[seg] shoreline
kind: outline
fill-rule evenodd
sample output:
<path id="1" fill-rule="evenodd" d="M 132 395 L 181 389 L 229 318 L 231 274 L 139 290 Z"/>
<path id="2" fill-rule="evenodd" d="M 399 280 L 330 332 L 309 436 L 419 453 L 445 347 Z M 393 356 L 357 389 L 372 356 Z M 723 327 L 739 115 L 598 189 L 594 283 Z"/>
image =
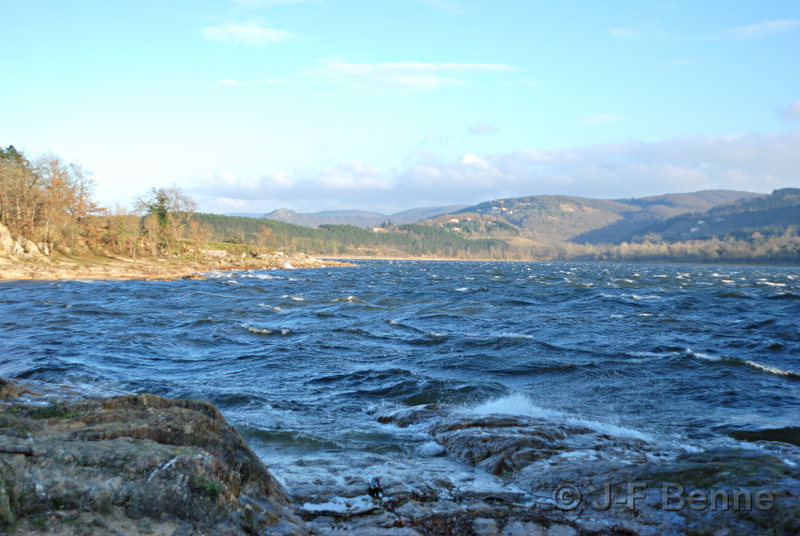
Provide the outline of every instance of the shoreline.
<path id="1" fill-rule="evenodd" d="M 336 480 L 289 487 L 263 463 L 212 402 L 34 381 L 0 379 L 0 528 L 28 534 L 47 527 L 50 534 L 72 535 L 77 527 L 112 527 L 116 534 L 158 534 L 166 536 L 193 536 L 198 534 L 308 536 L 450 536 L 676 536 L 706 534 L 756 534 L 794 535 L 800 524 L 800 506 L 795 502 L 800 490 L 800 451 L 775 443 L 757 448 L 745 446 L 711 447 L 703 451 L 664 451 L 664 445 L 625 436 L 611 436 L 573 425 L 517 415 L 487 414 L 478 418 L 453 412 L 445 405 L 413 406 L 379 413 L 375 419 L 384 425 L 425 429 L 446 455 L 506 482 L 498 489 L 479 492 L 450 479 L 431 479 L 422 474 L 404 482 L 355 470 Z M 749 496 L 753 501 L 718 509 L 675 508 L 664 508 L 666 497 L 713 496 L 716 489 Z M 558 490 L 585 492 L 575 507 L 559 498 Z M 662 481 L 681 486 L 683 496 L 662 490 Z M 639 502 L 630 503 L 630 482 L 638 482 Z M 604 508 L 602 490 L 616 499 L 616 506 Z"/>
<path id="2" fill-rule="evenodd" d="M 553 260 L 531 259 L 493 259 L 489 258 L 475 259 L 469 259 L 434 257 L 413 257 L 351 256 L 335 256 L 325 255 L 316 257 L 321 260 L 343 261 L 381 260 L 404 261 L 458 262 L 497 262 L 520 263 L 569 263 L 592 264 L 608 264 L 619 265 L 624 264 L 654 266 L 696 266 L 713 267 L 717 266 L 726 267 L 753 267 L 776 268 L 800 268 L 800 264 L 783 263 L 779 264 L 747 263 L 704 263 L 680 261 L 642 261 L 638 260 L 622 261 L 598 260 L 573 260 L 557 259 Z"/>
<path id="3" fill-rule="evenodd" d="M 229 257 L 213 260 L 153 259 L 137 259 L 136 264 L 130 259 L 119 257 L 96 257 L 88 260 L 84 258 L 69 258 L 47 263 L 39 261 L 0 261 L 0 282 L 7 281 L 82 280 L 80 279 L 114 280 L 173 281 L 183 279 L 205 279 L 201 272 L 249 270 L 288 270 L 308 268 L 347 267 L 352 264 L 331 260 L 324 260 L 302 254 L 286 255 L 282 254 L 264 255 L 259 258 L 241 258 Z"/>

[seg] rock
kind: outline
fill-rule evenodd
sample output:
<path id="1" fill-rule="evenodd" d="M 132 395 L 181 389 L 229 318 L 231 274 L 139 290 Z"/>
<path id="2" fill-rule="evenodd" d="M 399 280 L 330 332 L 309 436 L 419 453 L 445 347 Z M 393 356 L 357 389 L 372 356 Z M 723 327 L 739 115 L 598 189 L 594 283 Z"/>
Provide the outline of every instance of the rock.
<path id="1" fill-rule="evenodd" d="M 0 255 L 14 255 L 15 247 L 21 249 L 18 244 L 14 241 L 9 229 L 0 223 Z"/>
<path id="2" fill-rule="evenodd" d="M 547 536 L 547 532 L 540 526 L 534 523 L 529 522 L 511 521 L 504 529 L 502 533 L 503 536 Z"/>
<path id="3" fill-rule="evenodd" d="M 30 445 L 35 451 L 34 457 L 0 455 L 0 486 L 8 498 L 6 510 L 0 493 L 0 514 L 6 522 L 43 515 L 53 510 L 108 512 L 120 511 L 126 519 L 175 519 L 183 522 L 179 531 L 189 524 L 198 532 L 238 535 L 279 528 L 288 534 L 301 524 L 288 507 L 285 490 L 211 403 L 193 400 L 173 400 L 147 394 L 57 403 L 42 407 L 11 404 L 12 388 L 5 382 L 0 386 L 5 396 L 0 408 L 0 446 Z"/>
<path id="4" fill-rule="evenodd" d="M 413 500 L 411 500 L 394 510 L 395 513 L 403 518 L 418 519 L 428 517 L 432 515 L 433 511 L 431 508 L 424 506 L 418 502 Z"/>
<path id="5" fill-rule="evenodd" d="M 473 530 L 477 536 L 499 536 L 500 533 L 495 519 L 478 518 L 473 521 Z"/>
<path id="6" fill-rule="evenodd" d="M 567 525 L 554 524 L 549 527 L 546 532 L 548 536 L 578 536 L 579 534 L 577 530 Z"/>

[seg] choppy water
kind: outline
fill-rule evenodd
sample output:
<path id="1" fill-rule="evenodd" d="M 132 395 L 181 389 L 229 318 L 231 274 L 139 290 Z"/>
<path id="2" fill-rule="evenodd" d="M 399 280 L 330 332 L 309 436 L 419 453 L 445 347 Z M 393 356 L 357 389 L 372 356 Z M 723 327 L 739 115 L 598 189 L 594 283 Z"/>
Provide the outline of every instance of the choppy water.
<path id="1" fill-rule="evenodd" d="M 796 427 L 800 410 L 800 270 L 779 268 L 621 265 L 566 263 L 360 261 L 355 268 L 211 274 L 207 281 L 144 282 L 82 281 L 0 283 L 0 376 L 94 385 L 214 401 L 279 475 L 292 479 L 341 466 L 370 468 L 381 466 L 388 471 L 451 470 L 455 461 L 435 457 L 442 452 L 424 433 L 377 423 L 374 414 L 387 406 L 410 406 L 437 402 L 457 405 L 470 412 L 507 412 L 589 422 L 600 430 L 690 444 L 725 441 L 733 431 Z"/>

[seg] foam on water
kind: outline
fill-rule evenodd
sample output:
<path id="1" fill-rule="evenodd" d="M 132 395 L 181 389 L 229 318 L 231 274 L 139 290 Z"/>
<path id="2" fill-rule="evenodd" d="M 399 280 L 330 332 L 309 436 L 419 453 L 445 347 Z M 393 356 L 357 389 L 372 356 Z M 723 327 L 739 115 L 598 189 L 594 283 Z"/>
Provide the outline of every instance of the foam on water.
<path id="1" fill-rule="evenodd" d="M 775 375 L 796 378 L 800 379 L 800 373 L 788 370 L 785 370 L 777 367 L 766 365 L 761 364 L 750 360 L 745 360 L 744 363 L 749 366 L 756 369 Z"/>
<path id="2" fill-rule="evenodd" d="M 334 497 L 323 503 L 305 503 L 302 509 L 313 512 L 327 512 L 344 513 L 362 510 L 371 509 L 373 506 L 372 498 L 368 495 L 352 498 Z"/>
<path id="3" fill-rule="evenodd" d="M 568 415 L 563 412 L 544 408 L 534 405 L 529 398 L 522 394 L 515 394 L 509 396 L 498 398 L 478 405 L 470 409 L 470 412 L 481 415 L 500 414 L 526 416 L 546 420 L 555 424 L 566 424 L 586 427 L 598 432 L 621 437 L 626 437 L 648 441 L 652 441 L 652 436 L 644 432 L 610 423 L 586 419 Z"/>
<path id="4" fill-rule="evenodd" d="M 499 338 L 512 339 L 519 339 L 534 340 L 533 336 L 525 334 L 505 332 L 498 335 Z"/>
<path id="5" fill-rule="evenodd" d="M 688 348 L 684 351 L 687 356 L 699 358 L 704 360 L 717 362 L 722 361 L 722 357 L 714 356 L 707 354 L 703 353 L 694 351 Z"/>

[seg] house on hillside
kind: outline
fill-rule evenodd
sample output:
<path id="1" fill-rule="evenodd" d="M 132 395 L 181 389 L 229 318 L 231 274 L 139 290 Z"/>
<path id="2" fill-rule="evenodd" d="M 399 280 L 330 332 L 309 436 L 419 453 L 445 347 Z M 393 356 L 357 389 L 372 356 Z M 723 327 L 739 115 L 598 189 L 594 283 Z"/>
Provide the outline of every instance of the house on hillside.
<path id="1" fill-rule="evenodd" d="M 378 233 L 384 233 L 388 232 L 388 230 L 382 227 L 376 226 L 375 225 L 372 229 L 373 232 Z"/>

